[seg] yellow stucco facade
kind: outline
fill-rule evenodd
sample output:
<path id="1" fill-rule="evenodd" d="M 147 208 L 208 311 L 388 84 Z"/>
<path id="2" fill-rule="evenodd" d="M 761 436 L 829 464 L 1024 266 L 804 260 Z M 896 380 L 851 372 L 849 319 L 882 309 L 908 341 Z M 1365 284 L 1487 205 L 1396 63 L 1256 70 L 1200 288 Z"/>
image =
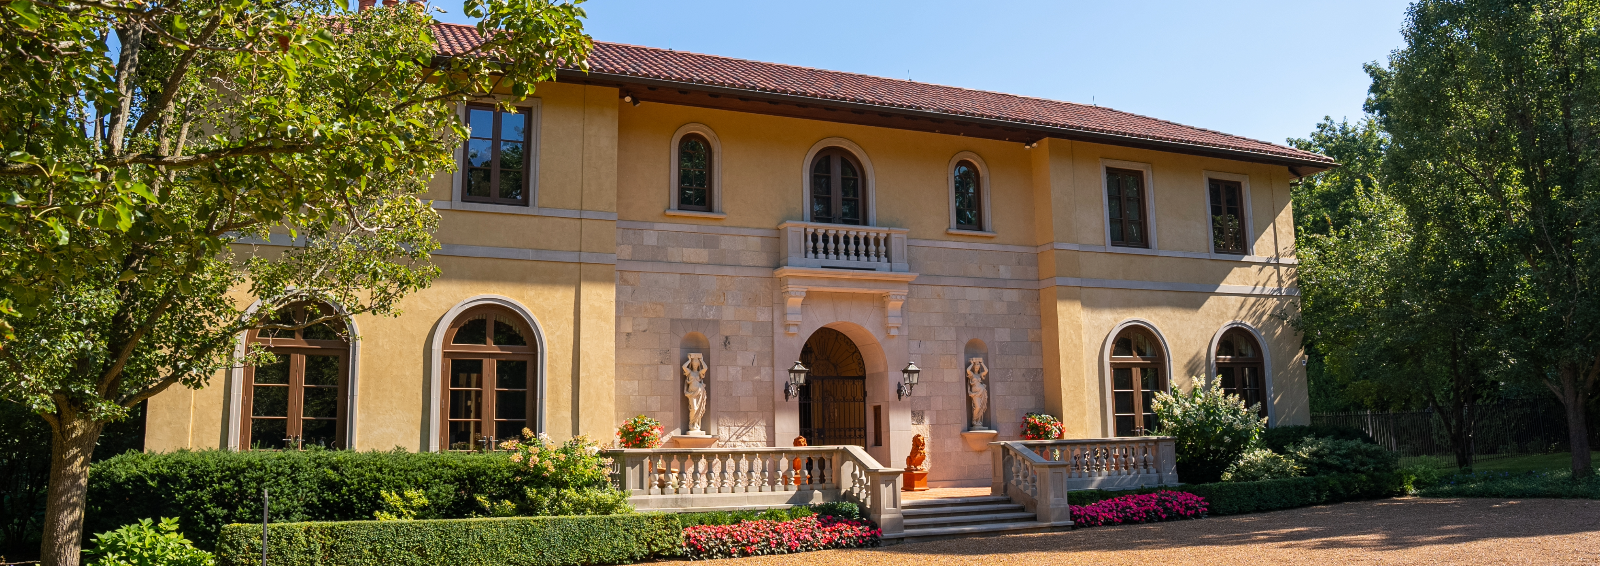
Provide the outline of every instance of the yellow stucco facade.
<path id="1" fill-rule="evenodd" d="M 863 415 L 870 453 L 891 464 L 905 458 L 913 433 L 927 436 L 932 485 L 988 485 L 989 459 L 962 441 L 971 421 L 964 371 L 970 357 L 984 357 L 989 370 L 987 423 L 1001 439 L 1016 438 L 1024 413 L 1042 411 L 1064 418 L 1069 438 L 1111 435 L 1109 344 L 1118 328 L 1142 324 L 1160 341 L 1162 371 L 1174 386 L 1189 387 L 1190 376 L 1208 374 L 1217 337 L 1232 324 L 1262 339 L 1272 424 L 1306 423 L 1309 415 L 1300 336 L 1284 320 L 1296 309 L 1289 169 L 1283 166 L 1055 138 L 1035 144 L 676 104 L 625 102 L 625 88 L 562 82 L 542 84 L 526 103 L 537 132 L 527 207 L 463 202 L 460 173 L 440 173 L 428 193 L 441 217 L 435 261 L 443 273 L 432 286 L 407 298 L 399 318 L 355 317 L 347 437 L 353 449 L 439 450 L 440 340 L 454 315 L 474 305 L 492 304 L 525 318 L 537 337 L 538 427 L 556 437 L 584 434 L 608 441 L 623 418 L 641 413 L 659 417 L 674 434 L 687 430 L 680 365 L 690 351 L 703 352 L 710 368 L 705 428 L 724 445 L 787 445 L 800 431 L 797 404 L 783 395 L 787 371 L 817 328 L 839 329 L 859 348 L 867 376 Z M 846 151 L 862 164 L 868 225 L 893 244 L 898 268 L 854 269 L 797 266 L 785 223 L 806 223 L 809 157 L 831 146 Z M 242 372 L 217 375 L 204 390 L 168 390 L 149 404 L 147 450 L 240 448 Z M 1108 246 L 1105 168 L 1145 171 L 1152 244 L 1147 250 Z M 712 139 L 714 211 L 673 211 L 674 143 L 686 131 Z M 1243 255 L 1213 254 L 1206 179 L 1220 177 L 1243 182 L 1248 251 Z M 986 223 L 982 231 L 953 230 L 950 173 L 957 156 L 980 164 Z M 924 369 L 909 398 L 894 394 L 908 361 Z"/>

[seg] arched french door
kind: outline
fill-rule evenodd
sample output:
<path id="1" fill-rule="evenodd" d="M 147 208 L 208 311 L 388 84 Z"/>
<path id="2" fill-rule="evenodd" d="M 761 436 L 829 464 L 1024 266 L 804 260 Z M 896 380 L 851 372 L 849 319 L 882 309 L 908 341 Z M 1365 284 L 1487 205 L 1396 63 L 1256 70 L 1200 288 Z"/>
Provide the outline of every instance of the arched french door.
<path id="1" fill-rule="evenodd" d="M 1131 325 L 1120 331 L 1113 341 L 1110 356 L 1114 432 L 1117 437 L 1142 436 L 1158 427 L 1153 409 L 1154 393 L 1168 389 L 1162 349 L 1159 342 L 1149 330 L 1141 326 Z"/>
<path id="2" fill-rule="evenodd" d="M 282 309 L 263 329 L 252 331 L 245 337 L 252 350 L 262 349 L 273 354 L 272 362 L 244 367 L 240 438 L 240 447 L 244 449 L 298 449 L 305 446 L 346 448 L 350 378 L 350 345 L 347 325 L 335 309 L 323 303 L 298 303 Z"/>
<path id="3" fill-rule="evenodd" d="M 1224 393 L 1236 395 L 1242 398 L 1246 406 L 1258 405 L 1258 415 L 1265 418 L 1268 414 L 1263 353 L 1257 340 L 1245 329 L 1236 327 L 1226 331 L 1218 342 L 1214 360 L 1219 383 Z"/>
<path id="4" fill-rule="evenodd" d="M 808 338 L 801 352 L 800 361 L 811 370 L 806 382 L 799 390 L 799 420 L 800 434 L 811 446 L 832 445 L 849 445 L 866 446 L 866 366 L 859 348 L 843 333 L 830 328 L 820 328 Z"/>
<path id="5" fill-rule="evenodd" d="M 533 333 L 520 316 L 500 305 L 483 305 L 466 310 L 451 322 L 444 337 L 443 358 L 446 379 L 442 382 L 440 416 L 443 425 L 440 438 L 440 447 L 449 450 L 491 449 L 500 441 L 518 438 L 524 428 L 536 428 L 539 404 L 536 379 L 537 345 Z"/>

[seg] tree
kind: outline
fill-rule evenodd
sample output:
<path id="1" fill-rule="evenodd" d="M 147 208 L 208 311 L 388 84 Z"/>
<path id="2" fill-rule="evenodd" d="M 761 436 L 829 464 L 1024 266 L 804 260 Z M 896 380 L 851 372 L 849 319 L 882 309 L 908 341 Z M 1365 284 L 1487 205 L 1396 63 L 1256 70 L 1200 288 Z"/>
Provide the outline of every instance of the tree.
<path id="1" fill-rule="evenodd" d="M 427 13 L 417 3 L 351 12 L 329 0 L 257 2 L 242 0 L 91 0 L 68 3 L 12 0 L 0 12 L 0 204 L 0 302 L 13 308 L 0 314 L 15 336 L 0 345 L 0 395 L 27 405 L 51 426 L 53 447 L 41 561 L 50 566 L 78 565 L 88 464 L 101 430 L 137 404 L 175 385 L 197 387 L 231 364 L 238 335 L 256 328 L 302 328 L 341 316 L 324 310 L 302 320 L 284 321 L 275 315 L 286 306 L 306 302 L 336 303 L 348 314 L 396 315 L 400 298 L 432 281 L 435 214 L 419 197 L 436 171 L 453 169 L 452 153 L 466 131 L 455 117 L 456 103 L 498 92 L 522 98 L 561 66 L 583 68 L 590 47 L 575 0 L 468 0 L 463 6 L 487 41 L 468 55 L 438 58 Z M 245 362 L 261 362 L 271 354 L 250 351 Z"/>
<path id="2" fill-rule="evenodd" d="M 1404 32 L 1406 46 L 1392 55 L 1387 67 L 1370 69 L 1374 79 L 1369 106 L 1393 141 L 1384 166 L 1391 193 L 1418 222 L 1438 227 L 1485 256 L 1477 286 L 1501 302 L 1493 339 L 1516 374 L 1546 385 L 1566 407 L 1574 478 L 1593 474 L 1584 408 L 1600 375 L 1600 224 L 1595 223 L 1600 206 L 1600 68 L 1600 6 L 1591 1 L 1559 2 L 1551 0 L 1421 0 L 1410 9 Z"/>

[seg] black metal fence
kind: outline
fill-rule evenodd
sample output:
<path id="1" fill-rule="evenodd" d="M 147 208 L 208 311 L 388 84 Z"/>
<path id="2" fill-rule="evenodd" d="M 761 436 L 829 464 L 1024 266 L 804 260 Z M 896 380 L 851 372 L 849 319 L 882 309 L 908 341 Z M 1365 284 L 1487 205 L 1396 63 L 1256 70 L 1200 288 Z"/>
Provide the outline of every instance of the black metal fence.
<path id="1" fill-rule="evenodd" d="M 1470 448 L 1473 462 L 1482 460 L 1521 454 L 1533 454 L 1568 451 L 1569 440 L 1565 414 L 1562 406 L 1553 400 L 1512 400 L 1474 406 Z M 1311 422 L 1317 425 L 1343 425 L 1363 429 L 1379 443 L 1403 457 L 1429 456 L 1454 457 L 1456 452 L 1444 420 L 1433 410 L 1408 412 L 1349 412 L 1312 414 Z M 1595 437 L 1596 427 L 1591 425 L 1590 435 Z"/>

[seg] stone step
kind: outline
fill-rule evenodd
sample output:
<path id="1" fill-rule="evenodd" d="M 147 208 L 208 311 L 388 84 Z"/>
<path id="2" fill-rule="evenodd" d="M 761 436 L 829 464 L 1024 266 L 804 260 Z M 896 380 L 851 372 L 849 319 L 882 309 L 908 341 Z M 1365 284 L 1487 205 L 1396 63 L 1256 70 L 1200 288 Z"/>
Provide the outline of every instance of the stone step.
<path id="1" fill-rule="evenodd" d="M 908 518 L 904 519 L 904 526 L 906 530 L 925 528 L 950 527 L 976 523 L 981 524 L 1000 524 L 1022 522 L 1029 522 L 1036 517 L 1036 514 L 1023 511 L 1017 512 L 972 514 L 930 517 Z"/>
<path id="2" fill-rule="evenodd" d="M 1000 503 L 1010 503 L 1011 499 L 1006 496 L 976 496 L 972 497 L 962 497 L 935 499 L 903 500 L 903 509 L 917 509 L 941 507 L 990 505 Z"/>
<path id="3" fill-rule="evenodd" d="M 1003 503 L 936 507 L 927 507 L 915 508 L 907 506 L 903 510 L 903 514 L 907 519 L 934 516 L 943 516 L 961 514 L 1008 512 L 1016 512 L 1024 510 L 1024 505 L 1007 502 Z"/>
<path id="4" fill-rule="evenodd" d="M 1054 525 L 1043 522 L 1031 521 L 1022 522 L 999 523 L 928 528 L 907 528 L 897 542 L 902 543 L 920 542 L 973 536 L 1043 532 L 1071 529 L 1070 525 Z"/>

